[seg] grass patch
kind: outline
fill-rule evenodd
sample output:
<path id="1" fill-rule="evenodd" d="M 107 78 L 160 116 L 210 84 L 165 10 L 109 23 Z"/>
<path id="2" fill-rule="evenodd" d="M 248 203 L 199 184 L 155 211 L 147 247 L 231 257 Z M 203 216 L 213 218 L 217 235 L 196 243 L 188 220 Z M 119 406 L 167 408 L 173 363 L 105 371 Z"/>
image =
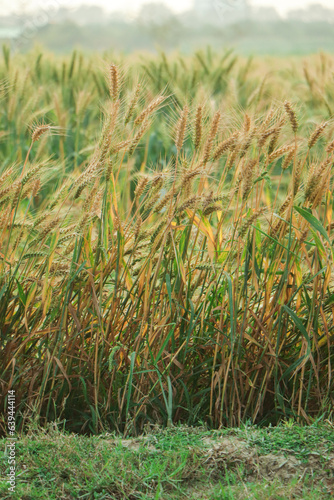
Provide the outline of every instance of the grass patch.
<path id="1" fill-rule="evenodd" d="M 6 495 L 6 485 L 3 480 L 0 487 L 0 497 L 24 500 L 46 499 L 179 499 L 187 497 L 193 499 L 313 499 L 331 499 L 334 489 L 334 428 L 327 424 L 316 424 L 309 427 L 282 425 L 275 428 L 259 428 L 247 426 L 237 429 L 210 431 L 203 427 L 178 426 L 165 429 L 154 427 L 146 430 L 144 435 L 131 439 L 109 434 L 88 437 L 68 434 L 51 427 L 47 430 L 31 430 L 27 436 L 21 436 L 17 446 L 17 487 L 14 496 Z M 6 475 L 5 459 L 1 465 L 1 477 Z"/>

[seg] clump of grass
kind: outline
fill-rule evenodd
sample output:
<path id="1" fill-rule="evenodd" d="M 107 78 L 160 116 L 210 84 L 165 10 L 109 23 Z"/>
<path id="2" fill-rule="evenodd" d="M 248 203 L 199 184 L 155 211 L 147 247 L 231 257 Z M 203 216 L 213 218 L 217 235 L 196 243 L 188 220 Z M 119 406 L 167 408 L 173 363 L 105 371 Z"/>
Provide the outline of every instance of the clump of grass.
<path id="1" fill-rule="evenodd" d="M 201 89 L 192 96 L 187 83 L 176 76 L 170 83 L 175 85 L 175 93 L 168 98 L 152 84 L 138 86 L 138 75 L 124 75 L 113 65 L 106 83 L 95 69 L 88 77 L 97 97 L 105 100 L 99 110 L 84 109 L 80 100 L 80 116 L 73 116 L 66 106 L 72 104 L 83 83 L 75 63 L 70 65 L 72 95 L 67 95 L 68 66 L 60 71 L 56 63 L 48 79 L 57 90 L 52 116 L 57 118 L 56 127 L 68 124 L 67 136 L 46 133 L 55 126 L 39 125 L 19 146 L 15 163 L 5 143 L 0 153 L 7 156 L 0 179 L 0 329 L 2 342 L 0 383 L 3 396 L 10 387 L 16 389 L 18 408 L 18 426 L 24 427 L 34 412 L 42 424 L 62 417 L 70 429 L 85 432 L 98 432 L 109 427 L 129 433 L 136 432 L 152 419 L 165 425 L 180 421 L 192 424 L 201 418 L 214 426 L 237 425 L 246 420 L 276 423 L 285 415 L 307 423 L 320 414 L 332 419 L 333 303 L 332 143 L 331 124 L 326 118 L 310 137 L 289 101 L 275 107 L 264 92 L 253 109 L 254 98 L 244 113 L 237 98 L 223 94 L 202 53 L 196 63 L 207 66 L 204 81 L 214 96 L 211 112 Z M 88 123 L 101 113 L 104 119 L 98 136 Z M 15 92 L 5 105 L 8 123 L 14 107 Z M 147 61 L 145 72 L 155 75 L 159 68 Z M 308 114 L 317 114 L 311 106 Z"/>

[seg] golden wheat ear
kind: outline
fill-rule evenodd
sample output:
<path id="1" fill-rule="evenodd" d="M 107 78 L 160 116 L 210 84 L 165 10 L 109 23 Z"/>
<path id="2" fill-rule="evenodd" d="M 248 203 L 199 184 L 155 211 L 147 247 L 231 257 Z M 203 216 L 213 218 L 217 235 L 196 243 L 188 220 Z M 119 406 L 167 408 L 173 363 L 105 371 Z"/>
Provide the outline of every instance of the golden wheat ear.
<path id="1" fill-rule="evenodd" d="M 38 123 L 34 123 L 29 127 L 30 129 L 32 143 L 34 143 L 38 141 L 45 133 L 50 133 L 60 135 L 65 135 L 64 131 L 61 127 L 52 125 L 53 124 Z"/>
<path id="2" fill-rule="evenodd" d="M 113 100 L 117 101 L 119 94 L 119 74 L 117 66 L 115 64 L 111 64 L 110 69 L 110 96 Z"/>
<path id="3" fill-rule="evenodd" d="M 214 144 L 214 141 L 218 132 L 221 115 L 220 111 L 217 111 L 214 116 L 212 122 L 211 127 L 209 131 L 208 137 L 204 148 L 203 161 L 204 165 L 209 161 L 211 152 Z"/>
<path id="4" fill-rule="evenodd" d="M 296 134 L 297 131 L 299 126 L 298 123 L 297 116 L 295 110 L 294 110 L 290 101 L 285 101 L 284 103 L 284 107 L 289 119 L 293 132 Z"/>
<path id="5" fill-rule="evenodd" d="M 309 149 L 313 148 L 316 143 L 322 135 L 324 131 L 328 124 L 328 122 L 323 122 L 323 123 L 317 126 L 313 133 L 312 133 L 308 142 L 308 147 Z"/>
<path id="6" fill-rule="evenodd" d="M 204 106 L 200 105 L 197 107 L 195 119 L 194 136 L 194 142 L 195 150 L 199 150 L 198 149 L 201 143 L 202 137 L 202 131 L 203 133 L 202 127 L 203 111 L 203 107 Z"/>
<path id="7" fill-rule="evenodd" d="M 34 128 L 31 136 L 33 144 L 34 143 L 36 142 L 40 139 L 43 134 L 49 131 L 50 131 L 50 125 L 38 125 L 40 126 L 35 126 Z"/>
<path id="8" fill-rule="evenodd" d="M 179 153 L 183 146 L 186 131 L 188 114 L 189 113 L 189 109 L 187 105 L 185 105 L 183 109 L 178 123 L 176 135 L 175 144 L 178 153 Z"/>

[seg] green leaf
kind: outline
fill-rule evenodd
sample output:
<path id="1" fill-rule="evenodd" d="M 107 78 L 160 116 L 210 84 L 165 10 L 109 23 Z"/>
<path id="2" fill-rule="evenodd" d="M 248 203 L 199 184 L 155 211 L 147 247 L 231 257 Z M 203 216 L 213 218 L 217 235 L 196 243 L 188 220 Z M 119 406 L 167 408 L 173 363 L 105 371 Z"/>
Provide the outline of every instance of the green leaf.
<path id="1" fill-rule="evenodd" d="M 173 328 L 171 328 L 171 329 L 163 343 L 162 347 L 161 347 L 157 356 L 155 360 L 155 364 L 157 364 L 169 340 L 174 332 L 176 326 L 177 325 L 173 324 Z"/>
<path id="2" fill-rule="evenodd" d="M 307 342 L 307 351 L 305 355 L 298 359 L 284 372 L 283 377 L 283 378 L 287 378 L 289 374 L 293 372 L 304 360 L 308 358 L 311 352 L 311 342 L 308 334 L 302 322 L 298 316 L 288 307 L 284 304 L 282 308 L 283 308 L 289 315 L 300 332 L 306 340 Z"/>
<path id="3" fill-rule="evenodd" d="M 24 292 L 23 288 L 19 282 L 20 281 L 16 280 L 17 282 L 18 290 L 20 299 L 24 306 L 26 305 L 26 296 Z"/>
<path id="4" fill-rule="evenodd" d="M 228 287 L 229 306 L 230 312 L 230 334 L 231 348 L 233 351 L 235 337 L 234 332 L 234 316 L 233 295 L 233 288 L 232 281 L 230 275 L 226 272 L 224 271 L 223 273 L 227 279 Z"/>
<path id="5" fill-rule="evenodd" d="M 317 233 L 312 229 L 311 230 L 311 231 L 315 241 L 315 245 L 318 251 L 320 256 L 323 258 L 325 258 L 325 254 L 326 254 L 324 246 L 321 241 Z"/>
<path id="6" fill-rule="evenodd" d="M 131 353 L 130 369 L 129 378 L 129 382 L 127 396 L 126 414 L 126 418 L 128 418 L 128 414 L 129 410 L 131 396 L 132 390 L 132 381 L 133 377 L 134 367 L 136 357 L 136 353 L 135 351 Z"/>
<path id="7" fill-rule="evenodd" d="M 168 421 L 167 425 L 169 426 L 172 425 L 172 418 L 173 400 L 173 394 L 171 380 L 169 375 L 167 376 L 168 390 L 168 405 L 167 407 Z"/>
<path id="8" fill-rule="evenodd" d="M 2 288 L 0 292 L 0 300 L 6 291 L 7 291 L 8 285 L 9 284 L 5 283 Z"/>
<path id="9" fill-rule="evenodd" d="M 171 283 L 170 276 L 167 272 L 166 277 L 166 286 L 168 294 L 170 305 L 170 309 L 172 313 L 172 302 L 171 287 Z"/>
<path id="10" fill-rule="evenodd" d="M 326 231 L 320 221 L 313 216 L 310 209 L 307 209 L 296 206 L 294 206 L 295 210 L 306 220 L 310 223 L 313 228 L 317 231 L 325 238 L 328 243 L 330 243 L 330 241 L 326 232 Z"/>
<path id="11" fill-rule="evenodd" d="M 264 235 L 269 239 L 273 241 L 279 246 L 285 249 L 285 250 L 289 250 L 288 248 L 283 245 L 276 239 L 272 237 L 268 234 L 263 231 L 258 227 L 253 224 L 252 223 L 252 227 Z M 300 256 L 290 250 L 290 254 L 294 256 L 298 259 L 300 259 Z"/>

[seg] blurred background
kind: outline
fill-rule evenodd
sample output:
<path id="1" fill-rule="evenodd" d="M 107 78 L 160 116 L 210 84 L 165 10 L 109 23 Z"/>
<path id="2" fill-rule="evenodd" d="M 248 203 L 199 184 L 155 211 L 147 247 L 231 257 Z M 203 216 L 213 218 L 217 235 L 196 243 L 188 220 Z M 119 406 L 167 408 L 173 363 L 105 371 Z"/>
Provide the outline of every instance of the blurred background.
<path id="1" fill-rule="evenodd" d="M 167 0 L 163 2 L 139 0 L 125 0 L 121 2 L 113 0 L 11 0 L 0 0 L 0 43 L 9 43 L 16 51 L 29 51 L 36 43 L 58 53 L 66 53 L 76 48 L 92 51 L 102 51 L 112 49 L 126 53 L 139 50 L 156 51 L 163 50 L 167 52 L 177 50 L 186 53 L 210 44 L 216 50 L 232 47 L 246 55 L 251 53 L 284 55 L 313 53 L 321 50 L 334 51 L 334 0 L 322 0 L 316 3 L 308 0 L 204 0 Z"/>

